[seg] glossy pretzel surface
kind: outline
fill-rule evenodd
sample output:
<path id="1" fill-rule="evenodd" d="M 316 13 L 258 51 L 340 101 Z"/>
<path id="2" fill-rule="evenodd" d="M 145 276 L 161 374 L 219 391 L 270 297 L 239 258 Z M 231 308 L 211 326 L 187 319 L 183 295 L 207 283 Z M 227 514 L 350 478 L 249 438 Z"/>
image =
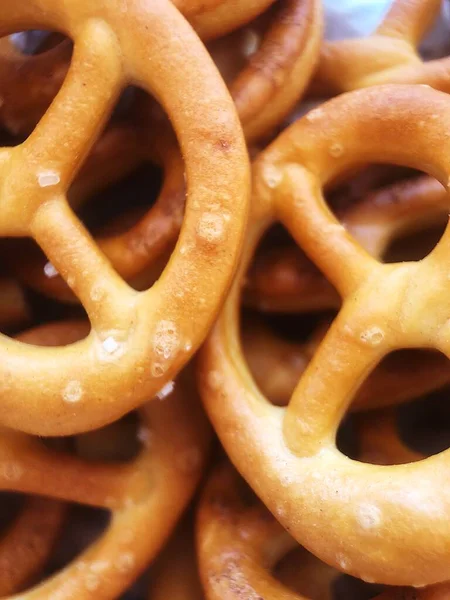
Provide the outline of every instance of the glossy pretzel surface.
<path id="1" fill-rule="evenodd" d="M 410 465 L 383 467 L 358 463 L 342 455 L 334 446 L 338 424 L 361 384 L 385 355 L 398 348 L 434 348 L 449 356 L 448 340 L 447 261 L 448 231 L 428 257 L 417 262 L 382 265 L 368 254 L 333 216 L 323 200 L 321 187 L 338 173 L 356 165 L 384 161 L 424 170 L 447 186 L 450 170 L 448 159 L 450 148 L 444 125 L 450 121 L 448 97 L 438 91 L 411 86 L 381 86 L 344 95 L 315 110 L 287 130 L 260 156 L 254 167 L 254 221 L 247 238 L 246 258 L 241 267 L 242 277 L 258 239 L 275 218 L 282 221 L 299 244 L 343 296 L 343 306 L 301 378 L 286 409 L 272 406 L 257 390 L 243 361 L 237 333 L 238 282 L 205 348 L 199 382 L 207 411 L 232 461 L 268 507 L 299 542 L 327 563 L 366 580 L 397 585 L 424 585 L 446 580 L 450 535 L 446 520 L 450 499 L 440 482 L 449 468 L 448 451 Z M 434 119 L 440 126 L 429 126 Z"/>
<path id="2" fill-rule="evenodd" d="M 165 0 L 144 3 L 131 0 L 81 5 L 77 2 L 53 3 L 27 0 L 4 6 L 0 28 L 2 36 L 29 27 L 56 29 L 75 39 L 74 57 L 69 74 L 54 102 L 31 136 L 21 145 L 1 151 L 2 197 L 0 232 L 3 236 L 32 236 L 83 303 L 93 326 L 87 339 L 63 349 L 39 348 L 3 338 L 1 342 L 3 424 L 39 434 L 66 434 L 95 427 L 111 421 L 151 397 L 177 373 L 205 336 L 231 279 L 239 252 L 247 214 L 248 166 L 245 145 L 232 101 L 199 40 L 171 3 Z M 144 87 L 157 96 L 172 119 L 185 159 L 189 199 L 180 238 L 168 265 L 155 286 L 143 293 L 135 293 L 116 273 L 69 208 L 64 197 L 66 191 L 122 89 L 129 82 Z M 198 111 L 204 112 L 208 119 L 197 120 Z M 181 44 L 189 46 L 189 52 L 181 51 Z M 147 68 L 151 56 L 154 68 Z"/>

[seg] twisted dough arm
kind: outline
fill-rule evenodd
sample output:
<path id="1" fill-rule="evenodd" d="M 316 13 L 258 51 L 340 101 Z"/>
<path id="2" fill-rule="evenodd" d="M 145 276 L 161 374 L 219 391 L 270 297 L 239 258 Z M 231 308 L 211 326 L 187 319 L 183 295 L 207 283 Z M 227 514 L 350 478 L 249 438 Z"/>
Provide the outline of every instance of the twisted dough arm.
<path id="1" fill-rule="evenodd" d="M 244 354 L 256 383 L 265 397 L 275 404 L 281 406 L 287 405 L 299 379 L 304 372 L 329 326 L 329 322 L 325 322 L 318 326 L 309 340 L 302 344 L 284 341 L 261 323 L 248 324 L 244 322 L 242 341 Z M 450 368 L 448 358 L 441 354 L 424 351 L 411 355 L 395 355 L 389 357 L 379 365 L 375 371 L 370 374 L 357 393 L 350 410 L 357 411 L 396 405 L 413 400 L 448 385 L 450 381 Z"/>
<path id="2" fill-rule="evenodd" d="M 445 222 L 448 211 L 448 198 L 446 189 L 435 179 L 424 175 L 412 179 L 392 184 L 366 195 L 361 202 L 347 208 L 338 215 L 341 223 L 362 245 L 374 257 L 381 258 L 391 242 L 401 234 L 418 231 L 432 224 Z M 293 246 L 270 250 L 259 256 L 251 267 L 246 281 L 245 294 L 245 302 L 261 310 L 271 311 L 305 312 L 339 308 L 340 302 L 339 296 L 327 280 L 301 250 Z"/>

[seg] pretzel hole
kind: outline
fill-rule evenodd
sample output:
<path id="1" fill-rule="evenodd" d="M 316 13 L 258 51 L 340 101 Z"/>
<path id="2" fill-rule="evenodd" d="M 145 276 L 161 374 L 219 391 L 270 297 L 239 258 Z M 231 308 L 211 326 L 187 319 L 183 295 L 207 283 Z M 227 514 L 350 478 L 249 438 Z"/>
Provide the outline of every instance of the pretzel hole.
<path id="1" fill-rule="evenodd" d="M 359 579 L 347 575 L 341 574 L 334 581 L 332 585 L 332 600 L 347 600 L 351 598 L 355 600 L 369 600 L 376 597 L 385 589 L 382 585 L 370 584 Z"/>
<path id="2" fill-rule="evenodd" d="M 450 393 L 450 388 L 446 387 L 426 395 L 419 399 L 397 408 L 397 425 L 400 438 L 405 445 L 412 450 L 425 456 L 437 454 L 450 447 L 450 408 L 448 404 Z"/>
<path id="3" fill-rule="evenodd" d="M 42 54 L 55 47 L 60 43 L 67 38 L 58 32 L 53 32 L 42 30 L 30 30 L 10 35 L 10 38 L 15 48 L 26 56 L 30 56 Z"/>
<path id="4" fill-rule="evenodd" d="M 292 314 L 270 313 L 262 314 L 250 309 L 243 309 L 240 321 L 242 346 L 248 367 L 255 383 L 263 395 L 275 405 L 284 406 L 288 404 L 296 385 L 308 363 L 314 350 L 315 341 L 325 330 L 324 322 L 330 322 L 334 313 L 304 314 Z"/>
<path id="5" fill-rule="evenodd" d="M 65 304 L 44 295 L 25 285 L 25 291 L 26 297 L 31 309 L 32 318 L 32 322 L 37 325 L 43 325 L 49 323 L 69 320 L 74 319 L 87 320 L 86 313 L 82 305 L 72 304 Z M 19 333 L 18 330 L 13 333 Z M 25 340 L 24 343 L 30 343 Z"/>
<path id="6" fill-rule="evenodd" d="M 374 191 L 390 185 L 400 180 L 408 179 L 416 172 L 412 169 L 402 166 L 379 163 L 381 164 L 371 164 L 365 167 L 352 169 L 349 173 L 340 173 L 337 178 L 329 182 L 325 189 L 325 196 L 330 206 L 339 215 L 353 207 L 359 203 L 369 194 Z"/>
<path id="7" fill-rule="evenodd" d="M 338 428 L 336 435 L 336 448 L 343 454 L 354 460 L 358 460 L 358 439 L 356 425 L 356 420 L 353 414 L 347 413 L 342 420 Z"/>
<path id="8" fill-rule="evenodd" d="M 120 463 L 132 462 L 137 456 L 142 448 L 150 444 L 152 432 L 141 424 L 137 412 L 133 411 L 109 425 L 75 436 L 40 438 L 43 444 L 53 450 L 77 456 L 87 462 Z"/>
<path id="9" fill-rule="evenodd" d="M 296 244 L 290 234 L 281 224 L 276 224 L 267 231 L 257 248 L 251 265 L 244 280 L 243 299 L 245 305 L 255 308 L 265 313 L 301 313 L 307 311 L 315 311 L 326 310 L 339 306 L 340 300 L 338 294 L 332 285 L 325 278 L 317 267 L 303 252 Z"/>
<path id="10" fill-rule="evenodd" d="M 31 311 L 26 291 L 22 285 L 12 276 L 4 261 L 3 265 L 0 266 L 0 331 L 5 334 L 9 335 L 13 335 L 29 323 L 31 316 Z"/>
<path id="11" fill-rule="evenodd" d="M 28 296 L 33 309 L 32 313 L 34 326 L 31 329 L 21 330 L 13 335 L 22 343 L 36 346 L 49 347 L 62 347 L 70 345 L 79 341 L 87 337 L 90 332 L 90 325 L 79 306 L 68 306 L 49 301 L 41 296 L 30 292 Z"/>
<path id="12" fill-rule="evenodd" d="M 450 43 L 448 39 L 448 14 L 443 18 L 438 18 L 425 37 L 422 41 L 418 49 L 420 55 L 425 62 L 436 59 L 447 57 L 450 53 Z M 446 9 L 446 6 L 443 12 L 447 13 Z"/>
<path id="13" fill-rule="evenodd" d="M 162 180 L 162 172 L 154 165 L 149 163 L 140 166 L 112 185 L 105 181 L 105 188 L 97 193 L 84 205 L 77 211 L 79 217 L 88 229 L 94 236 L 121 234 L 135 224 L 138 220 L 154 203 L 161 188 Z"/>
<path id="14" fill-rule="evenodd" d="M 443 219 L 442 224 L 437 224 L 426 227 L 421 231 L 411 232 L 405 232 L 391 242 L 383 255 L 383 262 L 388 263 L 392 263 L 406 261 L 418 261 L 426 257 L 435 247 L 444 233 L 446 224 Z"/>
<path id="15" fill-rule="evenodd" d="M 373 256 L 386 263 L 421 260 L 430 253 L 442 237 L 448 217 L 448 196 L 443 186 L 434 179 L 417 170 L 382 165 L 366 167 L 363 171 L 353 175 L 341 174 L 338 181 L 331 182 L 326 198 L 330 207 L 352 236 Z"/>

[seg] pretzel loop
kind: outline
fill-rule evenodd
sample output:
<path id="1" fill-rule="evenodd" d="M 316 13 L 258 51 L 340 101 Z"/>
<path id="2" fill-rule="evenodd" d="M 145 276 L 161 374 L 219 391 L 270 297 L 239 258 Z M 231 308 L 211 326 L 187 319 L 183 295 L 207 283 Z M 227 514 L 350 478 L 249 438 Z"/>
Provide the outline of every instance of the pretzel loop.
<path id="1" fill-rule="evenodd" d="M 366 580 L 397 585 L 426 585 L 448 578 L 448 553 L 450 549 L 450 529 L 446 515 L 450 509 L 450 497 L 442 482 L 450 473 L 449 451 L 409 465 L 379 467 L 352 461 L 337 451 L 333 438 L 341 416 L 365 377 L 385 354 L 397 348 L 424 347 L 448 350 L 449 290 L 447 251 L 449 236 L 448 230 L 433 253 L 418 263 L 381 264 L 368 257 L 365 276 L 357 283 L 354 277 L 339 314 L 304 373 L 286 411 L 269 405 L 251 383 L 239 346 L 236 318 L 239 298 L 239 280 L 206 346 L 199 381 L 208 412 L 228 454 L 258 495 L 297 540 L 326 562 Z M 406 165 L 425 170 L 446 184 L 450 175 L 449 104 L 447 94 L 413 86 L 386 86 L 350 93 L 331 101 L 287 130 L 263 153 L 256 166 L 256 179 L 277 173 L 274 199 L 276 212 L 286 226 L 300 229 L 299 240 L 316 263 L 326 271 L 337 267 L 352 272 L 352 263 L 337 260 L 334 235 L 327 240 L 317 228 L 324 225 L 322 201 L 305 203 L 301 194 L 286 182 L 286 175 L 297 161 L 319 185 L 351 166 L 380 161 Z M 256 185 L 256 200 L 268 206 L 272 185 Z M 343 152 L 334 157 L 327 151 L 334 142 L 342 143 Z M 250 233 L 246 254 L 247 262 L 256 242 Z M 317 237 L 320 243 L 317 252 L 313 244 Z M 295 207 L 297 197 L 303 200 Z M 420 536 L 420 549 L 415 543 Z"/>
<path id="2" fill-rule="evenodd" d="M 176 375 L 204 338 L 233 275 L 243 237 L 248 207 L 249 178 L 247 152 L 233 102 L 209 55 L 186 21 L 168 0 L 147 3 L 136 0 L 108 0 L 82 5 L 76 0 L 59 1 L 19 0 L 2 10 L 0 34 L 36 27 L 60 31 L 75 40 L 75 55 L 69 77 L 49 110 L 28 141 L 5 156 L 2 218 L 2 233 L 12 235 L 32 234 L 82 301 L 91 319 L 92 331 L 86 339 L 60 349 L 29 346 L 1 337 L 0 344 L 2 424 L 19 430 L 47 435 L 64 435 L 103 426 L 147 400 Z M 100 129 L 121 89 L 130 82 L 157 96 L 172 121 L 185 161 L 188 199 L 179 241 L 161 277 L 151 289 L 137 294 L 122 281 L 68 207 L 63 195 Z M 36 181 L 37 168 L 46 169 L 40 187 Z M 25 218 L 16 214 L 25 197 Z M 199 111 L 208 118 L 198 120 Z"/>

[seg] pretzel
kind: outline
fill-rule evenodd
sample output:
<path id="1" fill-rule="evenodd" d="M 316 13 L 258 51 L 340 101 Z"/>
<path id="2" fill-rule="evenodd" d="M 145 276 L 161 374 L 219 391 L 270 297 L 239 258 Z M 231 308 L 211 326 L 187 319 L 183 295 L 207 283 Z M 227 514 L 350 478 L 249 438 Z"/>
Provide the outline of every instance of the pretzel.
<path id="1" fill-rule="evenodd" d="M 199 600 L 205 596 L 208 600 L 253 597 L 251 593 L 259 595 L 267 600 L 285 598 L 320 598 L 328 597 L 326 590 L 339 574 L 299 548 L 288 563 L 284 562 L 276 570 L 276 579 L 270 575 L 270 568 L 294 542 L 260 503 L 248 505 L 245 494 L 241 497 L 239 492 L 240 486 L 238 475 L 227 464 L 223 464 L 214 471 L 200 502 L 197 535 L 205 595 L 201 591 L 193 547 L 194 542 L 190 524 L 186 523 L 176 533 L 155 566 L 149 599 Z M 360 459 L 380 464 L 392 464 L 420 460 L 421 456 L 407 448 L 398 437 L 392 410 L 366 414 L 359 417 L 357 430 L 360 443 Z M 415 590 L 410 588 L 390 589 L 378 596 L 376 600 L 443 600 L 450 585 L 444 584 L 423 590 Z M 290 588 L 285 597 L 286 588 L 275 580 L 279 580 Z"/>
<path id="2" fill-rule="evenodd" d="M 432 347 L 448 355 L 445 324 L 447 320 L 446 289 L 448 279 L 445 265 L 447 233 L 430 255 L 418 262 L 383 265 L 369 255 L 333 216 L 322 199 L 321 188 L 332 176 L 359 163 L 391 162 L 424 169 L 446 184 L 448 178 L 446 122 L 449 118 L 447 95 L 418 86 L 380 86 L 344 95 L 315 110 L 284 132 L 258 159 L 254 167 L 254 216 L 241 266 L 240 276 L 204 349 L 199 381 L 208 414 L 229 456 L 256 493 L 298 541 L 325 562 L 362 579 L 386 584 L 422 586 L 442 581 L 447 578 L 450 537 L 446 517 L 449 500 L 440 480 L 447 468 L 448 451 L 408 466 L 378 467 L 354 462 L 336 451 L 334 437 L 340 420 L 362 382 L 386 354 L 398 348 Z M 300 380 L 286 409 L 271 405 L 255 387 L 244 361 L 238 340 L 237 315 L 241 279 L 261 234 L 277 217 L 343 296 L 343 306 Z M 435 114 L 439 120 L 439 128 L 428 126 Z M 336 156 L 336 144 L 341 150 Z"/>
<path id="3" fill-rule="evenodd" d="M 27 499 L 25 505 L 10 527 L 0 540 L 0 595 L 4 596 L 19 591 L 36 576 L 40 573 L 53 549 L 55 541 L 60 531 L 65 514 L 65 505 L 61 502 L 38 497 Z M 4 464 L 3 467 L 12 479 L 17 473 L 13 470 L 8 471 L 8 464 Z"/>
<path id="4" fill-rule="evenodd" d="M 328 329 L 329 323 L 324 321 L 305 343 L 295 343 L 284 340 L 276 335 L 261 323 L 244 323 L 242 341 L 244 354 L 256 383 L 264 396 L 276 405 L 284 406 L 288 403 L 298 381 Z M 395 405 L 410 401 L 444 387 L 450 383 L 450 371 L 448 359 L 441 354 L 424 351 L 411 354 L 392 355 L 380 364 L 374 372 L 370 374 L 359 390 L 351 406 L 351 410 L 358 411 Z"/>
<path id="5" fill-rule="evenodd" d="M 342 223 L 353 236 L 376 258 L 381 258 L 386 251 L 391 241 L 401 234 L 422 229 L 428 225 L 443 222 L 448 213 L 447 192 L 439 182 L 427 176 L 420 176 L 413 179 L 398 182 L 369 194 L 359 203 L 338 214 Z M 246 287 L 246 302 L 265 311 L 319 311 L 324 309 L 337 308 L 340 304 L 340 299 L 334 288 L 297 247 L 272 248 L 258 257 L 249 272 Z"/>
<path id="6" fill-rule="evenodd" d="M 322 28 L 322 12 L 319 0 L 290 0 L 279 8 L 259 48 L 247 63 L 247 56 L 239 73 L 229 73 L 231 94 L 235 101 L 248 141 L 259 138 L 280 122 L 302 93 L 313 71 L 319 51 Z M 173 247 L 182 223 L 185 195 L 184 164 L 178 151 L 176 142 L 165 124 L 158 123 L 153 106 L 147 101 L 141 101 L 137 108 L 138 115 L 137 127 L 143 131 L 134 151 L 130 152 L 129 156 L 139 155 L 138 162 L 154 158 L 154 147 L 158 147 L 159 161 L 163 166 L 165 176 L 164 185 L 156 203 L 136 224 L 125 232 L 98 240 L 98 244 L 118 273 L 128 281 L 134 281 L 150 264 L 153 275 L 147 279 L 151 284 L 158 277 L 165 261 L 159 260 Z M 19 275 L 22 280 L 41 292 L 62 301 L 72 301 L 76 300 L 51 264 L 43 264 L 41 258 L 30 261 L 28 254 L 19 259 Z M 237 47 L 240 53 L 247 49 L 242 43 L 246 33 L 254 31 L 251 27 L 243 32 L 239 32 L 222 41 L 213 48 L 213 57 L 226 48 L 229 55 L 225 63 L 218 58 L 224 72 L 234 57 L 229 47 Z M 156 261 L 160 264 L 160 269 L 153 269 Z M 241 44 L 236 43 L 240 38 Z"/>
<path id="7" fill-rule="evenodd" d="M 246 24 L 254 19 L 273 4 L 275 0 L 206 0 L 173 0 L 176 7 L 185 15 L 202 39 L 212 39 L 226 34 Z"/>
<path id="8" fill-rule="evenodd" d="M 247 213 L 248 169 L 245 145 L 232 101 L 198 38 L 169 2 L 145 3 L 128 0 L 125 5 L 118 0 L 87 6 L 71 0 L 63 5 L 25 0 L 6 6 L 2 12 L 2 36 L 25 26 L 58 29 L 75 38 L 74 57 L 69 75 L 54 102 L 31 136 L 20 146 L 2 150 L 3 209 L 1 234 L 5 236 L 32 236 L 81 301 L 91 321 L 92 331 L 86 339 L 63 349 L 37 348 L 2 339 L 0 347 L 3 413 L 2 424 L 28 432 L 63 435 L 91 429 L 110 422 L 152 396 L 177 373 L 200 344 L 216 314 L 233 274 L 242 241 Z M 128 81 L 153 90 L 172 119 L 185 158 L 189 199 L 180 238 L 168 264 L 156 285 L 146 292 L 136 293 L 118 276 L 66 204 L 64 194 L 122 88 Z M 180 51 L 180 40 L 189 47 L 189 53 Z M 203 109 L 207 117 L 199 121 L 196 115 Z M 148 69 L 148 57 L 152 57 L 154 68 Z M 74 101 L 81 94 L 83 101 Z"/>
<path id="9" fill-rule="evenodd" d="M 151 582 L 148 600 L 194 600 L 202 600 L 204 596 L 199 577 L 195 549 L 193 519 L 191 518 L 183 521 L 164 550 L 158 558 L 151 573 Z"/>
<path id="10" fill-rule="evenodd" d="M 238 78 L 233 87 L 234 96 L 245 121 L 251 120 L 248 126 L 254 137 L 279 123 L 291 110 L 299 98 L 299 90 L 303 90 L 317 62 L 322 28 L 322 12 L 319 0 L 290 0 L 278 9 L 279 14 L 270 28 L 264 43 L 251 60 L 249 68 Z M 66 40 L 45 53 L 30 57 L 20 53 L 8 38 L 0 41 L 0 76 L 5 88 L 0 92 L 3 100 L 0 118 L 11 131 L 16 134 L 30 131 L 45 111 L 61 85 L 67 70 L 70 56 L 70 43 Z M 243 2 L 239 0 L 211 0 L 207 3 L 176 0 L 175 4 L 191 22 L 203 39 L 210 39 L 225 35 L 250 22 L 273 4 L 273 0 L 255 0 Z"/>
<path id="11" fill-rule="evenodd" d="M 197 520 L 197 546 L 201 578 L 206 600 L 237 600 L 241 598 L 263 598 L 267 600 L 302 600 L 334 597 L 327 591 L 340 573 L 322 563 L 299 547 L 264 506 L 261 502 L 249 502 L 239 477 L 229 464 L 225 463 L 215 469 L 201 497 Z M 273 574 L 276 564 L 295 548 L 296 552 L 289 569 L 279 569 Z"/>
<path id="12" fill-rule="evenodd" d="M 80 599 L 116 597 L 127 588 L 152 560 L 170 534 L 182 511 L 195 490 L 205 464 L 210 437 L 208 425 L 196 401 L 192 384 L 188 373 L 183 373 L 176 383 L 165 390 L 158 401 L 147 403 L 141 410 L 141 427 L 139 436 L 143 444 L 141 452 L 131 463 L 118 465 L 84 460 L 45 448 L 37 439 L 18 432 L 4 430 L 0 438 L 0 488 L 36 494 L 98 507 L 112 511 L 112 518 L 108 529 L 96 542 L 64 569 L 19 598 L 62 598 L 75 597 Z M 43 326 L 27 333 L 22 339 L 33 343 L 62 344 L 82 335 L 88 325 L 83 322 L 69 322 Z"/>
<path id="13" fill-rule="evenodd" d="M 319 64 L 312 87 L 312 93 L 319 96 L 336 94 L 374 85 L 391 83 L 410 84 L 426 84 L 445 92 L 450 92 L 449 57 L 423 62 L 416 49 L 424 35 L 433 23 L 440 10 L 441 0 L 394 0 L 385 18 L 370 37 L 326 42 L 323 46 Z"/>
<path id="14" fill-rule="evenodd" d="M 269 134 L 291 111 L 299 100 L 312 75 L 317 63 L 323 28 L 322 6 L 318 0 L 289 0 L 280 4 L 262 40 L 258 39 L 258 24 L 231 36 L 212 47 L 213 57 L 217 56 L 222 72 L 228 73 L 229 88 L 235 102 L 248 142 L 254 142 Z M 228 46 L 235 46 L 237 41 L 244 55 L 244 67 L 238 74 L 232 64 L 242 62 L 233 59 Z M 228 55 L 224 60 L 221 56 L 224 44 Z M 244 37 L 244 44 L 238 42 Z M 249 47 L 249 42 L 257 48 Z M 250 33 L 253 37 L 248 39 Z"/>
<path id="15" fill-rule="evenodd" d="M 152 573 L 149 600 L 204 600 L 262 597 L 266 600 L 284 600 L 305 598 L 289 591 L 265 573 L 268 564 L 273 564 L 286 548 L 296 544 L 261 504 L 248 508 L 244 507 L 237 491 L 238 477 L 228 465 L 222 465 L 214 471 L 200 502 L 197 538 L 203 569 L 204 593 L 202 588 L 194 549 L 195 545 L 192 522 L 186 523 L 179 529 L 158 560 Z M 294 588 L 300 581 L 307 590 L 323 591 L 321 595 L 338 573 L 305 553 L 301 557 L 295 556 L 295 573 L 282 574 Z M 263 556 L 268 553 L 270 557 L 264 561 Z M 319 594 L 310 594 L 314 600 Z M 251 573 L 256 562 L 255 574 Z M 271 590 L 275 591 L 274 595 L 270 595 Z M 252 586 L 256 579 L 257 585 Z"/>

